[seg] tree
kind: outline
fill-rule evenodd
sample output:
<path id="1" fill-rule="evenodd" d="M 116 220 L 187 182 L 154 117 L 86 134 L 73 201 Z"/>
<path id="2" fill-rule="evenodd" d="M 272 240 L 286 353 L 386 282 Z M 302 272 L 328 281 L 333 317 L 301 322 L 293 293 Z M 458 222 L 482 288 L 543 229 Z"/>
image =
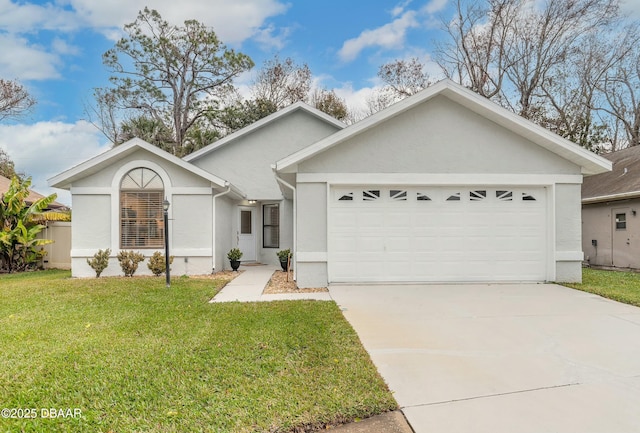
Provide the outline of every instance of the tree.
<path id="1" fill-rule="evenodd" d="M 29 194 L 29 189 L 31 182 L 30 178 L 23 180 L 14 175 L 6 193 L 2 195 L 0 202 L 0 264 L 2 269 L 9 272 L 23 271 L 35 264 L 42 255 L 36 248 L 53 242 L 45 239 L 38 239 L 37 236 L 45 226 L 35 222 L 42 213 L 56 198 L 56 194 L 52 194 L 47 197 L 40 198 L 29 206 L 26 205 L 26 200 Z"/>
<path id="2" fill-rule="evenodd" d="M 183 26 L 173 26 L 164 21 L 157 11 L 144 8 L 133 23 L 126 25 L 124 29 L 127 35 L 103 55 L 103 62 L 114 75 L 110 79 L 115 88 L 99 90 L 104 95 L 114 96 L 115 101 L 106 101 L 118 109 L 135 112 L 134 117 L 142 116 L 171 126 L 173 138 L 171 152 L 176 155 L 183 155 L 185 142 L 189 131 L 201 119 L 217 111 L 221 100 L 234 90 L 233 78 L 254 66 L 249 57 L 224 46 L 214 32 L 195 20 L 185 21 Z"/>
<path id="3" fill-rule="evenodd" d="M 219 119 L 229 132 L 245 127 L 281 109 L 298 102 L 305 102 L 326 113 L 340 120 L 347 120 L 349 113 L 346 104 L 334 91 L 312 87 L 312 73 L 307 64 L 297 65 L 292 58 L 286 58 L 283 62 L 277 54 L 272 59 L 265 61 L 252 83 L 251 92 L 253 99 L 244 101 L 239 99 L 225 108 L 223 116 Z"/>
<path id="4" fill-rule="evenodd" d="M 27 114 L 36 103 L 35 99 L 31 96 L 29 94 L 22 84 L 15 80 L 7 80 L 0 78 L 0 121 L 7 119 L 15 119 Z"/>
<path id="5" fill-rule="evenodd" d="M 338 96 L 333 90 L 317 89 L 310 95 L 310 102 L 312 106 L 336 119 L 344 122 L 349 119 L 349 111 L 345 101 Z"/>
<path id="6" fill-rule="evenodd" d="M 396 60 L 382 65 L 379 69 L 377 74 L 384 84 L 384 86 L 373 94 L 367 101 L 369 111 L 369 115 L 381 110 L 407 97 L 417 93 L 422 90 L 431 85 L 433 81 L 430 76 L 425 70 L 425 66 L 416 58 L 412 58 L 408 60 Z"/>
<path id="7" fill-rule="evenodd" d="M 274 102 L 269 100 L 257 99 L 252 100 L 238 101 L 225 107 L 219 119 L 226 129 L 228 133 L 230 133 L 250 125 L 263 118 L 275 113 L 278 109 Z"/>
<path id="8" fill-rule="evenodd" d="M 15 165 L 14 163 L 4 149 L 0 148 L 0 175 L 10 179 L 14 176 L 16 176 Z"/>
<path id="9" fill-rule="evenodd" d="M 602 81 L 600 85 L 604 93 L 607 103 L 602 109 L 614 117 L 622 127 L 626 135 L 627 146 L 633 146 L 640 145 L 640 55 L 636 52 L 610 72 Z"/>
<path id="10" fill-rule="evenodd" d="M 162 121 L 157 119 L 150 118 L 143 116 L 139 116 L 123 121 L 121 124 L 117 142 L 124 142 L 136 137 L 140 138 L 164 150 L 171 152 L 174 143 L 171 128 Z"/>
<path id="11" fill-rule="evenodd" d="M 291 58 L 287 58 L 282 62 L 277 55 L 272 59 L 266 61 L 258 73 L 253 83 L 252 90 L 253 97 L 257 101 L 263 101 L 273 104 L 278 110 L 297 102 L 307 100 L 311 87 L 311 72 L 307 64 L 299 65 L 295 64 Z"/>
<path id="12" fill-rule="evenodd" d="M 608 24 L 618 17 L 618 0 L 573 0 L 571 1 L 545 1 L 540 10 L 526 1 L 520 2 L 519 9 L 520 13 L 506 36 L 510 39 L 510 50 L 505 53 L 507 67 L 505 71 L 517 94 L 517 104 L 514 110 L 527 119 L 534 115 L 536 102 L 542 85 L 555 74 L 557 68 L 571 61 L 572 56 L 585 38 L 598 31 L 602 32 Z"/>
<path id="13" fill-rule="evenodd" d="M 511 51 L 512 38 L 510 38 L 518 12 L 519 7 L 523 2 L 519 0 L 491 0 L 484 2 L 475 1 L 467 2 L 456 0 L 456 17 L 445 26 L 450 42 L 439 45 L 437 52 L 438 62 L 447 77 L 464 85 L 468 85 L 470 89 L 486 98 L 491 98 L 501 93 L 508 62 L 507 58 Z"/>

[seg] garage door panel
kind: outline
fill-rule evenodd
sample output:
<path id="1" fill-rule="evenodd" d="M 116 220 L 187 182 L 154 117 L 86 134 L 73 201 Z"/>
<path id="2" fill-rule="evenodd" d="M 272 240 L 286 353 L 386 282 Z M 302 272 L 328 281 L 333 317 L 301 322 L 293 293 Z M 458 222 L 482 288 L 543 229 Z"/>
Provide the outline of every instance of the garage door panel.
<path id="1" fill-rule="evenodd" d="M 540 281 L 545 280 L 547 258 L 546 193 L 544 188 L 481 187 L 395 187 L 373 186 L 365 187 L 333 188 L 329 222 L 330 280 L 334 282 L 345 281 Z M 335 199 L 350 192 L 355 200 L 348 202 Z M 377 194 L 373 199 L 363 200 L 372 191 Z"/>

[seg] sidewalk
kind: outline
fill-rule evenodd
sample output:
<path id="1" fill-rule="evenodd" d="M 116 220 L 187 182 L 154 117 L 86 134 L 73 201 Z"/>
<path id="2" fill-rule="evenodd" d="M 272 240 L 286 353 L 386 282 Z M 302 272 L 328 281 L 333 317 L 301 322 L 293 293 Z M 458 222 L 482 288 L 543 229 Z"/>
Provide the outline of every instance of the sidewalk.
<path id="1" fill-rule="evenodd" d="M 273 273 L 278 268 L 267 265 L 255 265 L 247 266 L 241 265 L 240 269 L 242 273 L 226 285 L 209 303 L 224 302 L 232 302 L 236 301 L 243 302 L 273 301 L 284 300 L 314 300 L 331 301 L 332 299 L 329 292 L 311 293 L 298 293 L 264 294 L 262 293 Z"/>

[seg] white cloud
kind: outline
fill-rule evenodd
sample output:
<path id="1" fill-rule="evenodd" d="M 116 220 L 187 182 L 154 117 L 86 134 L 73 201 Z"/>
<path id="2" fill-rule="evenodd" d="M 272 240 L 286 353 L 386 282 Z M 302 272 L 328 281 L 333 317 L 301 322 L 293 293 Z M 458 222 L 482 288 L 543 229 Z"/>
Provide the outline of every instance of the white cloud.
<path id="1" fill-rule="evenodd" d="M 10 78 L 18 78 L 21 80 L 38 80 L 58 78 L 60 75 L 57 69 L 61 61 L 57 55 L 48 52 L 46 48 L 38 45 L 30 44 L 28 40 L 22 37 L 5 34 L 0 34 L 0 72 L 0 76 Z"/>
<path id="2" fill-rule="evenodd" d="M 415 11 L 408 11 L 398 18 L 391 22 L 373 30 L 365 30 L 356 38 L 348 40 L 344 43 L 338 54 L 341 60 L 347 62 L 354 60 L 359 55 L 361 51 L 368 47 L 382 47 L 388 49 L 402 47 L 408 29 L 418 27 Z"/>
<path id="3" fill-rule="evenodd" d="M 628 13 L 634 18 L 640 18 L 640 0 L 622 0 L 621 4 L 621 8 L 624 12 Z"/>
<path id="4" fill-rule="evenodd" d="M 28 80 L 58 79 L 62 76 L 63 56 L 78 55 L 80 51 L 78 47 L 67 42 L 66 35 L 90 27 L 112 40 L 122 37 L 122 26 L 135 20 L 139 11 L 149 3 L 145 0 L 115 0 L 103 2 L 92 0 L 61 0 L 42 4 L 24 3 L 13 0 L 0 0 L 0 76 Z M 253 37 L 262 45 L 271 48 L 282 49 L 289 34 L 289 29 L 278 29 L 265 23 L 269 18 L 286 12 L 289 6 L 277 0 L 212 0 L 205 2 L 198 0 L 184 0 L 177 2 L 170 0 L 154 0 L 150 6 L 160 12 L 163 18 L 173 24 L 179 25 L 189 19 L 196 19 L 214 30 L 223 43 L 233 46 Z M 43 30 L 58 31 L 58 35 L 50 42 L 50 46 L 36 45 L 34 36 Z"/>
<path id="5" fill-rule="evenodd" d="M 406 8 L 413 0 L 405 0 L 395 6 L 391 11 L 391 14 L 394 18 L 403 14 Z"/>
<path id="6" fill-rule="evenodd" d="M 448 2 L 448 0 L 432 0 L 426 4 L 423 9 L 426 13 L 431 14 L 433 14 L 442 11 L 446 6 Z"/>
<path id="7" fill-rule="evenodd" d="M 51 44 L 54 51 L 55 52 L 62 55 L 77 55 L 80 53 L 80 49 L 76 46 L 68 44 L 67 42 L 59 38 L 54 38 Z"/>
<path id="8" fill-rule="evenodd" d="M 79 24 L 77 15 L 73 12 L 59 7 L 51 3 L 47 3 L 43 5 L 38 5 L 31 3 L 15 3 L 10 0 L 0 0 L 0 29 L 10 33 L 30 32 L 40 30 L 51 30 L 70 31 L 78 28 Z"/>
<path id="9" fill-rule="evenodd" d="M 4 149 L 14 162 L 17 170 L 33 177 L 33 189 L 42 194 L 48 195 L 54 192 L 58 194 L 58 201 L 67 205 L 71 204 L 69 192 L 48 187 L 47 179 L 107 150 L 110 146 L 106 141 L 92 125 L 84 121 L 79 121 L 75 123 L 51 122 L 41 122 L 31 125 L 20 124 L 16 125 L 0 125 L 0 148 Z"/>
<path id="10" fill-rule="evenodd" d="M 291 33 L 291 28 L 277 28 L 273 25 L 269 25 L 261 29 L 256 32 L 254 39 L 266 50 L 274 49 L 279 51 L 283 49 L 288 38 Z"/>
<path id="11" fill-rule="evenodd" d="M 67 0 L 55 7 L 49 3 L 43 6 L 26 4 L 18 6 L 5 0 L 0 0 L 0 16 L 4 8 L 11 12 L 13 24 L 6 22 L 10 19 L 0 19 L 0 27 L 8 30 L 23 31 L 28 28 L 34 29 L 39 28 L 69 30 L 80 27 L 91 27 L 99 29 L 106 35 L 113 38 L 118 37 L 114 29 L 120 29 L 126 24 L 134 21 L 139 11 L 147 7 L 158 10 L 164 19 L 173 24 L 181 24 L 186 20 L 195 19 L 213 28 L 222 41 L 230 45 L 237 44 L 253 36 L 264 24 L 268 18 L 286 12 L 289 6 L 278 0 L 211 0 L 207 1 L 195 0 L 183 0 L 179 2 L 172 0 L 156 0 L 152 2 L 145 0 L 116 0 L 106 1 L 84 0 Z"/>

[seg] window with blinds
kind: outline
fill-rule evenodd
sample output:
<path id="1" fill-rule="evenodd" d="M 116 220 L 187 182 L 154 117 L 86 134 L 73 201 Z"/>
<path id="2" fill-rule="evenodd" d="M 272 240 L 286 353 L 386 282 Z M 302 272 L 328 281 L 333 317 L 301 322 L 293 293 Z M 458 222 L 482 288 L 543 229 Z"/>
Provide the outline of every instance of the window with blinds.
<path id="1" fill-rule="evenodd" d="M 139 249 L 152 248 L 162 248 L 164 244 L 164 226 L 162 205 L 164 194 L 164 185 L 160 177 L 154 171 L 144 168 L 136 168 L 127 173 L 121 182 L 120 199 L 120 248 L 124 249 L 131 248 Z"/>
<path id="2" fill-rule="evenodd" d="M 279 208 L 279 204 L 265 204 L 263 207 L 263 248 L 279 248 Z"/>

